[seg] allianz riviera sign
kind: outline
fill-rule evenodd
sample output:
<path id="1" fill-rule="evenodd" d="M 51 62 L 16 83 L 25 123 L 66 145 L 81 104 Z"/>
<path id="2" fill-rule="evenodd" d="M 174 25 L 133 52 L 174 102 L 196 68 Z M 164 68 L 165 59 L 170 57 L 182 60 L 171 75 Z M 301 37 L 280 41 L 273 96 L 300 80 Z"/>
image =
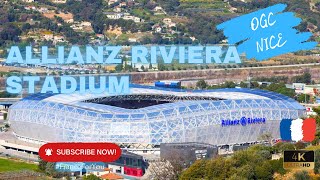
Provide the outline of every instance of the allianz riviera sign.
<path id="1" fill-rule="evenodd" d="M 221 121 L 221 125 L 222 127 L 229 126 L 235 126 L 240 125 L 244 126 L 254 124 L 265 124 L 266 122 L 266 118 L 250 118 L 242 117 L 241 119 L 231 120 L 223 120 Z"/>

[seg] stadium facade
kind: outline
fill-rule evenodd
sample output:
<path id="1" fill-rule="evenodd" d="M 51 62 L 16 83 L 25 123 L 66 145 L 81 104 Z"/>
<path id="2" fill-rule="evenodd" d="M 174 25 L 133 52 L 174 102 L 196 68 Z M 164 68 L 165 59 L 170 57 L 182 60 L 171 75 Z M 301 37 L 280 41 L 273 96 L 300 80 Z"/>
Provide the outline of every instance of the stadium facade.
<path id="1" fill-rule="evenodd" d="M 126 95 L 112 96 L 105 94 L 35 94 L 25 98 L 13 105 L 9 109 L 9 122 L 16 136 L 23 140 L 35 143 L 58 142 L 114 142 L 125 148 L 146 150 L 158 148 L 161 143 L 178 143 L 193 142 L 220 145 L 256 142 L 261 134 L 269 132 L 275 139 L 280 137 L 279 128 L 281 119 L 298 118 L 305 115 L 305 108 L 291 98 L 272 92 L 262 90 L 237 88 L 231 89 L 201 90 L 192 90 L 174 89 L 146 86 L 132 85 L 130 94 Z"/>

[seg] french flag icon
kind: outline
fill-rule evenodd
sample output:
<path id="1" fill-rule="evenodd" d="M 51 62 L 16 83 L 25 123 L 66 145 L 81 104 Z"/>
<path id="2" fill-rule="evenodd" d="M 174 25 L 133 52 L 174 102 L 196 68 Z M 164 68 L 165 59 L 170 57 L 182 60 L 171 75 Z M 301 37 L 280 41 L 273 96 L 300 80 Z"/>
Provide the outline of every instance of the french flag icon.
<path id="1" fill-rule="evenodd" d="M 293 120 L 291 119 L 283 119 L 280 124 L 280 135 L 282 140 L 285 141 L 301 141 L 310 142 L 314 140 L 315 139 L 316 129 L 316 120 L 312 118 L 308 118 L 304 120 L 300 119 Z"/>

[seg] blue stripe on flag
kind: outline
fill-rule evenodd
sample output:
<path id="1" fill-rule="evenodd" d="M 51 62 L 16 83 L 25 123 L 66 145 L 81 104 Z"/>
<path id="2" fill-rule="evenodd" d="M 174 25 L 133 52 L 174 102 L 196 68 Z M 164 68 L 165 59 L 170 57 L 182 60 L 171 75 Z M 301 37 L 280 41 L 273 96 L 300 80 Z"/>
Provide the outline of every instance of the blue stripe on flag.
<path id="1" fill-rule="evenodd" d="M 280 131 L 281 139 L 284 141 L 291 141 L 292 139 L 291 135 L 291 131 L 290 127 L 292 122 L 292 119 L 283 119 L 280 124 Z"/>

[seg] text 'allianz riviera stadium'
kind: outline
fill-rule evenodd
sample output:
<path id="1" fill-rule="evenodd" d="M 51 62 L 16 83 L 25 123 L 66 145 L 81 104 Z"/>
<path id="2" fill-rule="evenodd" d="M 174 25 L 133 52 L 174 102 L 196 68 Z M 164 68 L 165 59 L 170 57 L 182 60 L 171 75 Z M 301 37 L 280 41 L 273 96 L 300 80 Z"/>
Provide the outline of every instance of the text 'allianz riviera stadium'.
<path id="1" fill-rule="evenodd" d="M 129 148 L 153 149 L 163 143 L 195 142 L 219 145 L 255 142 L 263 133 L 271 133 L 273 138 L 280 138 L 279 128 L 281 119 L 295 119 L 305 115 L 305 108 L 291 98 L 272 92 L 262 90 L 237 88 L 231 89 L 201 90 L 194 90 L 172 89 L 138 85 L 131 85 L 130 94 L 126 95 L 110 96 L 106 94 L 54 94 L 50 93 L 44 94 L 35 94 L 27 97 L 16 103 L 9 108 L 9 122 L 16 136 L 23 140 L 35 143 L 60 142 L 111 142 L 116 143 L 122 147 Z"/>

